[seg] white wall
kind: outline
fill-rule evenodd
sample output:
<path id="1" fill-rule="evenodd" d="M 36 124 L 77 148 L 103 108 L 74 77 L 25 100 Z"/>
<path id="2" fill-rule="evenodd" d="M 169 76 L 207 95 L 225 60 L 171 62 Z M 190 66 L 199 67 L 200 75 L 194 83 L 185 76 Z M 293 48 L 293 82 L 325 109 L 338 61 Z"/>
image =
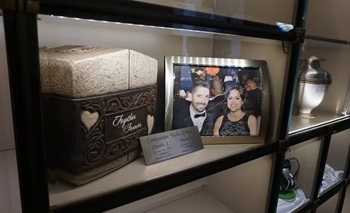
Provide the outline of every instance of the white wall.
<path id="1" fill-rule="evenodd" d="M 317 209 L 317 213 L 327 213 L 336 212 L 338 200 L 340 196 L 339 197 L 339 193 L 335 195 L 328 200 L 319 207 Z"/>
<path id="2" fill-rule="evenodd" d="M 8 150 L 6 151 L 0 151 L 0 208 L 0 212 L 13 213 L 20 213 L 21 211 L 20 197 L 18 181 L 17 165 L 16 160 L 16 155 L 14 150 Z"/>
<path id="3" fill-rule="evenodd" d="M 309 9 L 307 13 L 306 26 L 307 34 L 312 35 L 322 36 L 337 39 L 350 40 L 350 29 L 348 23 L 349 18 L 350 20 L 350 14 L 348 10 L 350 6 L 350 2 L 343 0 L 331 0 L 333 1 L 325 0 L 309 0 Z"/>
<path id="4" fill-rule="evenodd" d="M 336 170 L 344 171 L 346 165 L 348 152 L 350 143 L 350 131 L 349 129 L 332 135 L 328 154 L 327 158 L 327 162 L 330 166 Z"/>
<path id="5" fill-rule="evenodd" d="M 0 18 L 0 74 L 0 140 L 0 150 L 14 149 L 15 145 L 13 136 L 12 117 L 11 105 L 10 100 L 10 95 L 8 78 L 7 61 L 6 54 L 5 39 L 4 35 L 3 20 L 1 16 Z"/>

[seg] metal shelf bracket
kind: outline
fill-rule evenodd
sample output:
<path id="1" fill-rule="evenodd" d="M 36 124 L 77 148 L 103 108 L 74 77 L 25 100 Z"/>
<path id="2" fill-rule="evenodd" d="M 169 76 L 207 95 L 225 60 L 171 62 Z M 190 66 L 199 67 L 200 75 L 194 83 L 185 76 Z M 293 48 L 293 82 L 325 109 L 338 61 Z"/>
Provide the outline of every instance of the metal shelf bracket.
<path id="1" fill-rule="evenodd" d="M 278 143 L 278 149 L 277 153 L 282 154 L 288 151 L 289 147 L 288 143 L 288 139 L 282 139 L 284 140 L 280 140 L 276 143 Z"/>
<path id="2" fill-rule="evenodd" d="M 0 1 L 0 8 L 4 10 L 14 11 L 31 13 L 34 14 L 38 14 L 39 12 L 39 0 L 4 0 Z"/>
<path id="3" fill-rule="evenodd" d="M 295 27 L 294 29 L 296 36 L 295 41 L 294 39 L 293 43 L 303 44 L 305 39 L 306 31 L 306 29 L 304 28 L 299 27 Z"/>

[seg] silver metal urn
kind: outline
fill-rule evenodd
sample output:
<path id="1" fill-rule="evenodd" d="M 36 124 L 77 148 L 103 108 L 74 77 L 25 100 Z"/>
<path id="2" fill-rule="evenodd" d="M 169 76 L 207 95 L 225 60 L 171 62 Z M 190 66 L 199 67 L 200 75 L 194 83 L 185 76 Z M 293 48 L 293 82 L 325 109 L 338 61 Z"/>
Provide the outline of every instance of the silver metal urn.
<path id="1" fill-rule="evenodd" d="M 302 59 L 300 69 L 298 81 L 299 83 L 297 95 L 297 105 L 299 109 L 299 116 L 309 118 L 315 117 L 310 112 L 318 106 L 319 106 L 323 99 L 325 94 L 328 87 L 332 82 L 331 76 L 326 70 L 322 69 L 320 62 L 325 60 L 315 57 L 317 56 L 312 56 L 307 59 Z"/>

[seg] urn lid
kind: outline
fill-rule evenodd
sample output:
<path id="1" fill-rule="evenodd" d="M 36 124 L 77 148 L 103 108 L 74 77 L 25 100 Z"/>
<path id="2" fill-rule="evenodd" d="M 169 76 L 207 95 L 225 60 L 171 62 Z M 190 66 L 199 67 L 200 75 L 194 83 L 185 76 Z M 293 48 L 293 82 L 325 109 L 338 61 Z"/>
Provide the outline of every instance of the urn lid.
<path id="1" fill-rule="evenodd" d="M 331 75 L 325 70 L 321 67 L 321 61 L 324 61 L 324 59 L 318 58 L 316 56 L 312 56 L 304 60 L 303 58 L 301 61 L 299 77 L 299 82 L 308 83 L 322 84 L 326 84 L 328 85 L 332 83 Z"/>

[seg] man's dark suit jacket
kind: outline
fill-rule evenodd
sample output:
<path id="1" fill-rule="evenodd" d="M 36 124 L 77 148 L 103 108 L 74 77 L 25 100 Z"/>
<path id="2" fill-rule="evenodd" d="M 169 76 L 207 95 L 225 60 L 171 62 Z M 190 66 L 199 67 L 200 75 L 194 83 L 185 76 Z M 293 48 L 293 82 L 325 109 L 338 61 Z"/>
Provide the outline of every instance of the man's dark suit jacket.
<path id="1" fill-rule="evenodd" d="M 191 102 L 188 101 L 183 99 L 177 98 L 176 98 L 174 103 L 173 112 L 173 129 L 185 128 L 186 127 L 194 126 L 194 124 L 191 118 L 189 109 Z M 213 115 L 210 113 L 206 112 L 207 116 L 204 122 L 201 130 L 200 133 L 201 136 L 213 136 L 214 119 Z"/>

